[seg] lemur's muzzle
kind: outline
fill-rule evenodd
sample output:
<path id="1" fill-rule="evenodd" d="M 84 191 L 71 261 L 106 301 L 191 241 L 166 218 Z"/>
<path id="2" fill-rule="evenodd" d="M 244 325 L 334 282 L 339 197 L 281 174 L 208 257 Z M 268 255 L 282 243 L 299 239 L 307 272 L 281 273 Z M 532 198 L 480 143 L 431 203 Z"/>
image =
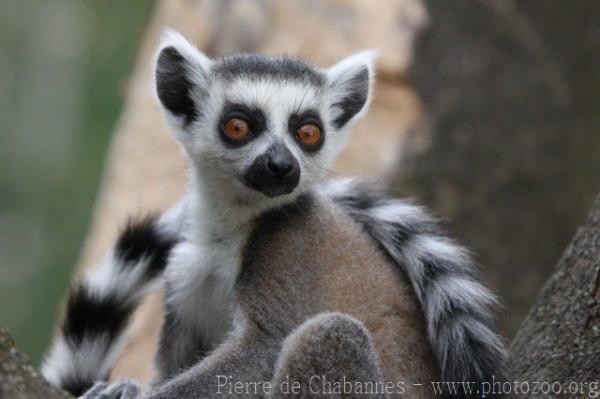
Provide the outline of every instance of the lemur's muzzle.
<path id="1" fill-rule="evenodd" d="M 286 194 L 291 193 L 298 184 L 300 177 L 300 169 L 298 161 L 288 149 L 282 143 L 277 143 L 272 146 L 264 153 L 256 158 L 244 176 L 244 181 L 247 186 L 260 192 L 269 197 L 275 197 Z"/>

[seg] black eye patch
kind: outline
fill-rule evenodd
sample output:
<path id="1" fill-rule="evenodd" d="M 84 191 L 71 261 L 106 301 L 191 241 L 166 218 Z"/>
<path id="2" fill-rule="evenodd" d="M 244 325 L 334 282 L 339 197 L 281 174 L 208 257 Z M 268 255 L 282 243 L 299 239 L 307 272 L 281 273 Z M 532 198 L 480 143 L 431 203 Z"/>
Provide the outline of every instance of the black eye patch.
<path id="1" fill-rule="evenodd" d="M 316 152 L 321 148 L 325 140 L 325 131 L 324 126 L 318 112 L 312 108 L 298 113 L 291 114 L 288 121 L 288 128 L 289 132 L 298 143 L 297 131 L 303 126 L 307 124 L 314 124 L 320 129 L 321 139 L 317 144 L 309 147 L 303 145 L 299 143 L 302 149 L 307 152 Z"/>
<path id="2" fill-rule="evenodd" d="M 260 108 L 239 103 L 227 103 L 224 107 L 218 123 L 217 130 L 222 140 L 231 147 L 239 147 L 251 141 L 265 131 L 267 122 L 264 112 Z M 247 122 L 250 130 L 246 138 L 242 140 L 231 140 L 224 132 L 224 124 L 232 118 L 241 119 Z"/>

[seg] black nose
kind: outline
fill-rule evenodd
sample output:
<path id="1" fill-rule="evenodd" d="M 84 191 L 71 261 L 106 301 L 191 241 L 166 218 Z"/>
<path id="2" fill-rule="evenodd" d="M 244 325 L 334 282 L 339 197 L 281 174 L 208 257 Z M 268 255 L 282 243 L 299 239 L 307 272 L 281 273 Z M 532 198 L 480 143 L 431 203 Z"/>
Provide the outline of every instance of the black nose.
<path id="1" fill-rule="evenodd" d="M 283 143 L 276 143 L 270 147 L 267 151 L 256 158 L 244 175 L 244 183 L 249 187 L 261 192 L 269 197 L 274 197 L 292 192 L 298 184 L 300 179 L 300 166 L 297 160 L 289 150 Z"/>
<path id="2" fill-rule="evenodd" d="M 283 177 L 289 174 L 294 168 L 293 158 L 291 158 L 288 156 L 283 156 L 279 151 L 268 158 L 267 164 L 267 168 L 268 172 L 274 175 L 279 177 Z"/>

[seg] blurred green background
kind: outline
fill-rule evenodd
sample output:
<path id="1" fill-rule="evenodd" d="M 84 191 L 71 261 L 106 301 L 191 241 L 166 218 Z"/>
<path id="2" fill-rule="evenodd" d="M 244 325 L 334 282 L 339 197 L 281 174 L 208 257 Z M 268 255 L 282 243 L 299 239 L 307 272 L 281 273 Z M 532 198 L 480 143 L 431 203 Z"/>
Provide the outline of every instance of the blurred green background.
<path id="1" fill-rule="evenodd" d="M 77 257 L 90 217 L 106 150 L 121 106 L 128 76 L 153 2 L 141 0 L 81 1 L 48 0 L 40 1 L 0 0 L 0 323 L 11 331 L 20 349 L 38 363 L 52 333 L 57 311 Z"/>

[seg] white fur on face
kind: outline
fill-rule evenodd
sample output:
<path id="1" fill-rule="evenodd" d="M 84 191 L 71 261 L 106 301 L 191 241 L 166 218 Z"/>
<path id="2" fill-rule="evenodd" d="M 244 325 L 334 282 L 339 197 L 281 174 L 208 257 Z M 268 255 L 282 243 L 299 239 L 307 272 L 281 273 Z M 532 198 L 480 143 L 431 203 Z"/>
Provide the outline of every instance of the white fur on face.
<path id="1" fill-rule="evenodd" d="M 213 81 L 210 86 L 210 96 L 203 105 L 203 117 L 189 128 L 189 137 L 182 141 L 192 161 L 204 179 L 210 174 L 209 180 L 228 181 L 239 194 L 249 196 L 253 190 L 242 184 L 242 177 L 254 160 L 276 142 L 283 143 L 299 162 L 301 171 L 299 186 L 287 198 L 306 191 L 325 178 L 338 152 L 343 146 L 343 132 L 336 131 L 329 119 L 329 105 L 325 100 L 324 89 L 298 81 L 282 81 L 263 79 L 239 79 L 232 82 Z M 252 108 L 259 108 L 266 116 L 266 130 L 256 138 L 239 148 L 231 148 L 224 143 L 218 132 L 222 110 L 226 103 L 242 104 Z M 291 115 L 295 113 L 299 114 L 309 110 L 316 110 L 320 115 L 325 133 L 325 140 L 323 145 L 317 152 L 307 153 L 301 148 L 288 128 L 288 122 Z M 256 193 L 262 200 L 269 200 L 261 194 Z"/>

